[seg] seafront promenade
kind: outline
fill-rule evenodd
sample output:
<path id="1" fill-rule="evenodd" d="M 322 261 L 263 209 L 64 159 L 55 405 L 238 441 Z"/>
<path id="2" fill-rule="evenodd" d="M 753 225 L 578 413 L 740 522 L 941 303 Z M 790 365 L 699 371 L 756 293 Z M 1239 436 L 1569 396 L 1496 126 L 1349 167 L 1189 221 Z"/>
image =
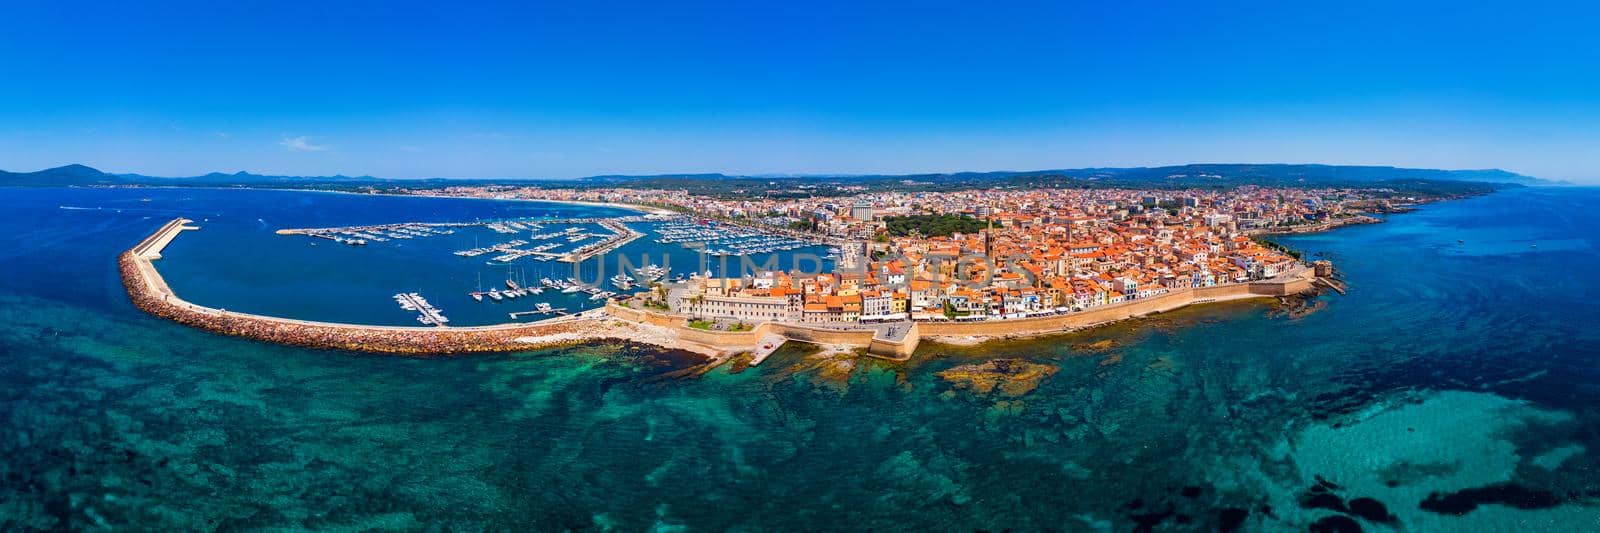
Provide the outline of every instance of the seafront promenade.
<path id="1" fill-rule="evenodd" d="M 1314 290 L 1315 277 L 1311 269 L 1300 269 L 1269 280 L 1176 290 L 1160 295 L 1063 314 L 1036 317 L 974 321 L 911 321 L 866 325 L 834 323 L 763 322 L 746 331 L 728 332 L 693 329 L 684 326 L 687 316 L 635 308 L 611 302 L 605 309 L 608 314 L 633 322 L 675 329 L 679 337 L 699 344 L 732 351 L 749 349 L 771 336 L 802 342 L 866 348 L 867 355 L 897 361 L 909 360 L 922 341 L 968 344 L 988 340 L 1062 333 L 1173 310 L 1191 305 L 1256 298 L 1272 298 Z"/>

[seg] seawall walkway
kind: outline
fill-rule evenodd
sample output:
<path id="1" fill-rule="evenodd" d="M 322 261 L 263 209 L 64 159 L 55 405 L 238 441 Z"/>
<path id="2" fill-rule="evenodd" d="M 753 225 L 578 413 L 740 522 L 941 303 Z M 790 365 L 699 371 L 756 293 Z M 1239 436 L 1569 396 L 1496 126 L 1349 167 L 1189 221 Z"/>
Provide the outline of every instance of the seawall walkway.
<path id="1" fill-rule="evenodd" d="M 679 337 L 700 344 L 730 351 L 749 349 L 768 336 L 774 335 L 790 340 L 810 343 L 865 347 L 870 356 L 899 361 L 908 360 L 923 339 L 938 341 L 962 338 L 985 340 L 1061 333 L 1172 310 L 1191 305 L 1243 299 L 1277 297 L 1312 290 L 1314 277 L 1309 269 L 1301 269 L 1270 280 L 1177 290 L 1159 295 L 1072 313 L 1026 318 L 964 322 L 948 321 L 923 321 L 868 325 L 794 322 L 763 322 L 746 331 L 728 332 L 698 330 L 686 327 L 687 316 L 629 307 L 613 303 L 606 305 L 607 313 L 625 320 L 673 329 Z"/>

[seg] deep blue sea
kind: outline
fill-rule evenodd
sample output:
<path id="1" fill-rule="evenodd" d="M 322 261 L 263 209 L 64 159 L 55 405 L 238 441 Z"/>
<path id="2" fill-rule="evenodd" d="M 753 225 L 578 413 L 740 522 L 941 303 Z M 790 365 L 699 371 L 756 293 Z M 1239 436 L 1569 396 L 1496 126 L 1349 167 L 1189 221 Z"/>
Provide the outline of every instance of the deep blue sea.
<path id="1" fill-rule="evenodd" d="M 760 367 L 680 377 L 684 359 L 637 345 L 613 344 L 490 356 L 415 358 L 304 350 L 217 336 L 144 315 L 129 304 L 116 275 L 115 256 L 176 215 L 195 219 L 203 229 L 181 235 L 157 266 L 184 297 L 208 305 L 306 318 L 409 324 L 389 294 L 420 291 L 460 324 L 498 322 L 512 304 L 473 303 L 464 292 L 503 281 L 505 268 L 446 253 L 502 237 L 484 230 L 359 249 L 272 234 L 273 229 L 387 222 L 616 215 L 624 212 L 586 206 L 269 191 L 173 189 L 0 189 L 0 410 L 0 530 L 77 529 L 622 530 L 1291 530 L 1354 526 L 1369 531 L 1600 531 L 1600 241 L 1600 188 L 1530 188 L 1429 205 L 1377 224 L 1279 240 L 1312 256 L 1334 259 L 1351 292 L 1323 295 L 1324 309 L 1288 319 L 1264 301 L 1206 305 L 1068 335 L 960 347 L 926 343 L 910 363 L 892 364 L 790 344 Z M 943 370 L 999 357 L 1057 368 L 1032 391 L 975 393 L 939 376 Z M 623 252 L 659 247 L 646 238 Z"/>

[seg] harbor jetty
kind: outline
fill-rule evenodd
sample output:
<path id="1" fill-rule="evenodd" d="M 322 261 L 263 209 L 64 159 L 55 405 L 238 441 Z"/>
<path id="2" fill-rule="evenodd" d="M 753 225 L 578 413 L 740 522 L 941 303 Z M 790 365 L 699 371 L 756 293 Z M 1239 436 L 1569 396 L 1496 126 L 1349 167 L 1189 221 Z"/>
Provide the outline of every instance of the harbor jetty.
<path id="1" fill-rule="evenodd" d="M 613 232 L 613 236 L 598 242 L 583 246 L 561 257 L 558 261 L 570 263 L 578 263 L 590 257 L 611 251 L 637 239 L 643 236 L 644 234 L 634 230 L 620 221 L 614 220 L 607 220 L 600 222 L 601 226 Z"/>
<path id="2" fill-rule="evenodd" d="M 221 334 L 310 348 L 416 355 L 440 355 L 517 351 L 590 342 L 638 342 L 709 355 L 719 352 L 691 342 L 681 342 L 659 331 L 608 318 L 601 310 L 532 322 L 470 327 L 450 327 L 442 324 L 414 327 L 378 326 L 307 321 L 237 312 L 203 306 L 184 300 L 172 291 L 152 262 L 161 259 L 161 251 L 182 232 L 196 230 L 191 220 L 179 218 L 165 223 L 155 232 L 119 256 L 118 261 L 122 281 L 134 305 L 145 312 L 193 327 Z"/>
<path id="3" fill-rule="evenodd" d="M 493 253 L 495 262 L 509 263 L 525 257 L 534 257 L 540 261 L 555 260 L 566 263 L 579 263 L 586 259 L 615 250 L 645 235 L 629 227 L 628 223 L 663 220 L 662 215 L 636 215 L 607 218 L 534 219 L 462 223 L 427 223 L 419 222 L 319 228 L 289 228 L 276 230 L 275 234 L 290 236 L 296 235 L 329 240 L 344 244 L 365 245 L 369 242 L 386 242 L 393 239 L 408 239 L 451 234 L 456 228 L 484 227 L 501 234 L 515 234 L 542 229 L 544 225 L 597 224 L 613 233 L 601 240 L 586 244 L 567 252 L 552 252 L 560 243 L 549 243 L 530 249 L 518 248 L 531 242 L 522 239 L 455 252 L 457 256 L 472 257 Z M 568 242 L 575 243 L 601 234 L 588 233 L 574 227 L 563 231 L 529 235 L 530 239 L 537 241 L 565 237 Z"/>

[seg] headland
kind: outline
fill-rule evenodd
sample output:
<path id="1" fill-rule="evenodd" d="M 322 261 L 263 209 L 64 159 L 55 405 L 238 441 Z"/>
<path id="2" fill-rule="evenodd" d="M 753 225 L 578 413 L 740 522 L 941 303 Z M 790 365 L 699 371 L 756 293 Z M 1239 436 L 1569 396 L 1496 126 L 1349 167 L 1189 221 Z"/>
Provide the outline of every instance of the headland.
<path id="1" fill-rule="evenodd" d="M 1298 267 L 1266 280 L 1175 289 L 1152 296 L 1068 313 L 982 321 L 905 320 L 882 323 L 810 323 L 799 321 L 767 320 L 736 331 L 719 331 L 696 327 L 693 314 L 650 308 L 644 298 L 610 300 L 603 308 L 535 322 L 463 327 L 400 327 L 311 321 L 230 311 L 189 303 L 174 292 L 154 266 L 164 248 L 185 231 L 197 230 L 191 220 L 180 218 L 168 222 L 119 257 L 120 275 L 134 305 L 148 313 L 207 331 L 268 342 L 312 348 L 410 355 L 442 355 L 515 351 L 592 342 L 638 342 L 705 355 L 717 364 L 738 353 L 757 352 L 757 363 L 785 341 L 864 348 L 868 355 L 893 360 L 909 360 L 921 341 L 966 342 L 1057 333 L 1163 312 L 1189 305 L 1240 299 L 1279 297 L 1313 290 L 1316 277 L 1310 268 Z"/>

